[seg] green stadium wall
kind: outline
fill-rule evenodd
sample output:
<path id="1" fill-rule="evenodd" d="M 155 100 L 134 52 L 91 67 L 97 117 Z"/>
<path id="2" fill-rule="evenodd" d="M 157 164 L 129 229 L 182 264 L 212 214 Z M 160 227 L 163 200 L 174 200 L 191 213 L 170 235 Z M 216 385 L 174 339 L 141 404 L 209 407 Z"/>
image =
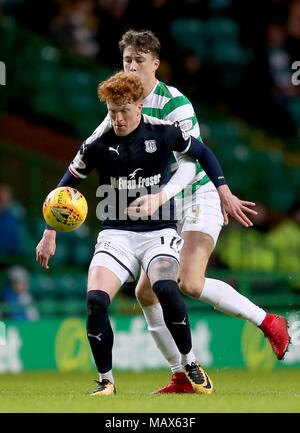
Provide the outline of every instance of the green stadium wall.
<path id="1" fill-rule="evenodd" d="M 5 333 L 0 340 L 0 373 L 17 373 L 28 370 L 57 370 L 66 372 L 95 370 L 86 336 L 85 317 L 70 317 L 65 319 L 41 320 L 37 322 L 5 321 L 1 328 Z M 251 370 L 300 367 L 300 323 L 298 319 L 299 313 L 291 311 L 286 315 L 289 321 L 292 343 L 284 361 L 277 361 L 272 351 L 269 343 L 260 330 L 250 323 L 215 312 L 214 314 L 190 314 L 194 351 L 198 360 L 205 368 L 242 368 Z M 143 316 L 139 315 L 130 316 L 112 315 L 111 319 L 115 337 L 113 353 L 113 370 L 130 370 L 134 371 L 162 369 L 168 369 L 167 365 L 162 356 L 157 349 L 147 329 Z"/>

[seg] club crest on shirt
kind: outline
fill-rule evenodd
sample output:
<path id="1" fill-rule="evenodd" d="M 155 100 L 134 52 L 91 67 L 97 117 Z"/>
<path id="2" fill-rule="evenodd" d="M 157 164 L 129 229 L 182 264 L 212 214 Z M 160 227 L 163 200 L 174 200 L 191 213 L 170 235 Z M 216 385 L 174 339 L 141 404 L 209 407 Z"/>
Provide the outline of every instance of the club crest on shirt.
<path id="1" fill-rule="evenodd" d="M 145 151 L 148 153 L 154 153 L 157 149 L 156 140 L 145 140 Z"/>

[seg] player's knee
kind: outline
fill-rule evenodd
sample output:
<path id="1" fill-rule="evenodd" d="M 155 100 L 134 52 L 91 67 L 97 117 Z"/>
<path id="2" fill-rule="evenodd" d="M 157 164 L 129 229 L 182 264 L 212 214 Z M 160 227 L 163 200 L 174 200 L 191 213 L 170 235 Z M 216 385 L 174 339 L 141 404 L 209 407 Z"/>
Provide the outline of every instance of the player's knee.
<path id="1" fill-rule="evenodd" d="M 88 316 L 91 316 L 104 314 L 108 312 L 108 308 L 110 303 L 110 299 L 108 294 L 106 292 L 99 290 L 89 290 L 87 293 L 87 310 Z"/>
<path id="2" fill-rule="evenodd" d="M 179 290 L 176 282 L 172 280 L 159 280 L 153 284 L 153 289 L 157 296 L 162 306 L 165 321 L 174 316 L 179 317 L 183 317 L 186 313 L 186 307 L 183 301 L 183 299 Z"/>
<path id="3" fill-rule="evenodd" d="M 179 293 L 178 286 L 176 282 L 172 280 L 158 280 L 160 281 L 156 281 L 153 285 L 153 290 L 156 295 L 160 301 L 164 300 L 166 301 L 170 299 L 174 299 L 175 298 L 177 293 Z"/>
<path id="4" fill-rule="evenodd" d="M 147 293 L 150 292 L 142 285 L 138 284 L 135 289 L 135 295 L 136 297 L 139 301 L 142 300 L 147 297 Z"/>
<path id="5" fill-rule="evenodd" d="M 181 277 L 179 276 L 178 280 L 177 280 L 179 288 L 184 294 L 190 297 L 198 299 L 201 295 L 204 286 L 205 278 L 200 278 L 195 281 L 196 280 L 193 280 L 187 276 L 185 277 L 186 276 Z"/>
<path id="6" fill-rule="evenodd" d="M 142 307 L 150 306 L 155 304 L 158 302 L 157 297 L 153 291 L 149 292 L 151 291 L 142 292 L 144 291 L 135 291 L 136 297 L 139 303 Z"/>
<path id="7" fill-rule="evenodd" d="M 135 295 L 138 301 L 142 307 L 150 306 L 155 304 L 159 301 L 158 300 L 155 294 L 152 289 L 150 284 L 138 284 L 136 287 L 135 291 Z"/>

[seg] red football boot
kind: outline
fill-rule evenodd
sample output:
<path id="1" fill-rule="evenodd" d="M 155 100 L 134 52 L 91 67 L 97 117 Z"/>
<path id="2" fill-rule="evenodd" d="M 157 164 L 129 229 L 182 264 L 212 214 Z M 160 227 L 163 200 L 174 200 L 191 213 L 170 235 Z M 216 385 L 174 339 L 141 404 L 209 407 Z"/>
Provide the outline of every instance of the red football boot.
<path id="1" fill-rule="evenodd" d="M 189 393 L 195 393 L 192 385 L 187 377 L 185 373 L 181 372 L 179 373 L 175 373 L 173 374 L 171 382 L 164 387 L 156 391 L 154 391 L 150 394 L 167 393 L 176 393 L 180 394 Z"/>
<path id="2" fill-rule="evenodd" d="M 286 319 L 282 316 L 267 313 L 266 317 L 262 323 L 259 327 L 263 332 L 265 336 L 269 341 L 271 345 L 272 349 L 276 356 L 278 360 L 282 360 L 288 348 L 290 341 L 290 337 L 287 330 L 287 323 Z"/>

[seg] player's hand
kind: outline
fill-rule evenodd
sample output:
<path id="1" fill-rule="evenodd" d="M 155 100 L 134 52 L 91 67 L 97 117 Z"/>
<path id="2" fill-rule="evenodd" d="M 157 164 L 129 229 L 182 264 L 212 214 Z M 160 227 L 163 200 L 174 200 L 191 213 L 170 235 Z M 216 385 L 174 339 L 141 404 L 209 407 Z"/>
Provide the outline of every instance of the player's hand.
<path id="1" fill-rule="evenodd" d="M 43 268 L 48 269 L 49 269 L 48 263 L 51 258 L 55 254 L 56 246 L 56 231 L 54 230 L 48 230 L 46 229 L 41 240 L 38 244 L 36 248 L 36 260 Z"/>
<path id="2" fill-rule="evenodd" d="M 218 187 L 218 191 L 221 201 L 221 206 L 224 219 L 224 225 L 228 225 L 229 222 L 228 215 L 230 215 L 238 221 L 242 225 L 246 227 L 250 227 L 254 225 L 253 224 L 246 214 L 257 215 L 257 212 L 250 207 L 254 207 L 256 204 L 252 202 L 241 200 L 239 198 L 232 194 L 228 186 L 223 184 L 222 186 Z"/>
<path id="3" fill-rule="evenodd" d="M 124 213 L 132 217 L 152 216 L 157 210 L 167 199 L 165 192 L 161 191 L 160 193 L 155 194 L 151 194 L 139 197 L 132 202 L 128 208 L 126 208 Z"/>

